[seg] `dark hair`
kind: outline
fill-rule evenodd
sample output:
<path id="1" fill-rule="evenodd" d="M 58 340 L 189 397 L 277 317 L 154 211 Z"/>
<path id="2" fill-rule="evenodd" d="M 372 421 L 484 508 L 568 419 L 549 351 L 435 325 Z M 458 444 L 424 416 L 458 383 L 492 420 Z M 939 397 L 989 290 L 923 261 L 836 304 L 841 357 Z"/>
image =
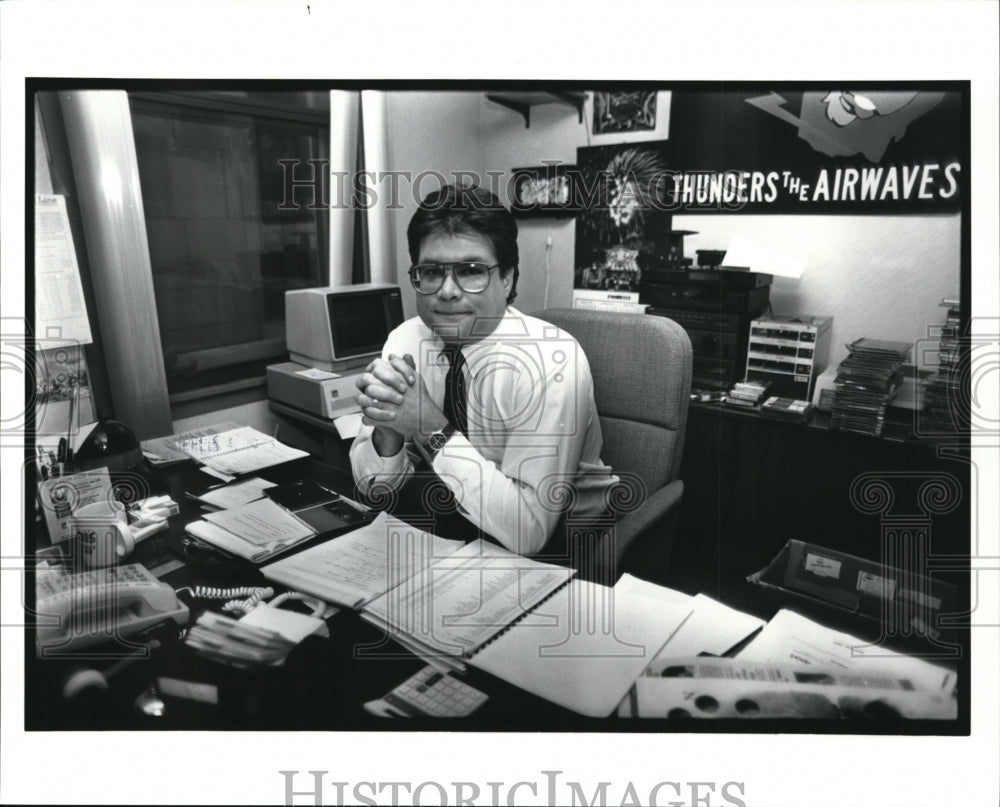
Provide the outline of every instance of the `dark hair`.
<path id="1" fill-rule="evenodd" d="M 513 272 L 511 289 L 506 301 L 509 305 L 516 297 L 516 290 L 519 273 L 519 254 L 517 242 L 517 223 L 511 214 L 493 193 L 483 188 L 468 186 L 446 185 L 425 197 L 408 225 L 407 236 L 411 263 L 418 263 L 421 244 L 425 238 L 433 234 L 460 235 L 477 235 L 486 238 L 490 243 L 503 273 Z"/>

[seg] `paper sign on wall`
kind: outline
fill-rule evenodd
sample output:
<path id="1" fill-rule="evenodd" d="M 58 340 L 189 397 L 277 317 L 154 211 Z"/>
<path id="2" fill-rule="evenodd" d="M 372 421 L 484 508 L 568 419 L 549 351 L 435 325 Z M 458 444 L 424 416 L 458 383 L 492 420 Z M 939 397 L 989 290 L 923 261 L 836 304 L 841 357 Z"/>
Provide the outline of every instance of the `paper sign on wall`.
<path id="1" fill-rule="evenodd" d="M 79 344 L 90 344 L 93 340 L 85 304 L 78 263 L 71 233 L 64 196 L 37 193 L 35 204 L 35 335 L 40 338 L 70 341 Z"/>

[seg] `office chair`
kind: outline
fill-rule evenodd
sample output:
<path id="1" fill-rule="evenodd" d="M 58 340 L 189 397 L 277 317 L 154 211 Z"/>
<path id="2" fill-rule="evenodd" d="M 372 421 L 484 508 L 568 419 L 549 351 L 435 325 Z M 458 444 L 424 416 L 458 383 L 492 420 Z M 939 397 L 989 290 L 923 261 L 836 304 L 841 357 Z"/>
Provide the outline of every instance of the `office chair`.
<path id="1" fill-rule="evenodd" d="M 600 581 L 611 583 L 626 567 L 644 578 L 665 582 L 683 483 L 678 477 L 686 425 L 691 382 L 692 348 L 686 332 L 676 322 L 659 316 L 570 309 L 547 309 L 534 315 L 570 333 L 582 347 L 592 370 L 595 400 L 603 435 L 602 459 L 622 478 L 622 484 L 610 500 L 617 519 L 614 529 L 600 532 L 590 560 Z"/>

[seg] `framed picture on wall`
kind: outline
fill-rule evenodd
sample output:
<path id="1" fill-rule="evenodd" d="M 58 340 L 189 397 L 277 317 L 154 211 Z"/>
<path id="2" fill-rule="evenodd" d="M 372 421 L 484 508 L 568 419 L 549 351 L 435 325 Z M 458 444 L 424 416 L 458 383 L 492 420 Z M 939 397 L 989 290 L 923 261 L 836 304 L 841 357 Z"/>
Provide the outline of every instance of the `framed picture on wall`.
<path id="1" fill-rule="evenodd" d="M 512 214 L 518 217 L 568 217 L 574 215 L 574 177 L 576 173 L 576 167 L 571 165 L 551 164 L 542 166 L 518 168 L 513 169 L 513 191 L 511 201 Z"/>
<path id="2" fill-rule="evenodd" d="M 635 91 L 612 92 L 596 91 L 594 97 L 593 134 L 599 134 L 654 130 L 656 125 L 656 110 L 657 92 L 653 90 L 639 90 Z"/>

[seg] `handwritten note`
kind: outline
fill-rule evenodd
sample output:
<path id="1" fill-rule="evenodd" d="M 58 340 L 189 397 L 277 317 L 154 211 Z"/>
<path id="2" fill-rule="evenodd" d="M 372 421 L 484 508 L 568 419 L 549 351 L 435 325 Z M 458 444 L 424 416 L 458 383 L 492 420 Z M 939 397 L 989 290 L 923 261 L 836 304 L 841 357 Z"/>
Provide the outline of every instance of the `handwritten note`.
<path id="1" fill-rule="evenodd" d="M 250 427 L 241 427 L 227 431 L 203 434 L 179 435 L 171 439 L 170 443 L 176 448 L 212 470 L 229 475 L 239 475 L 307 456 L 307 452 L 284 445 L 275 439 Z"/>

